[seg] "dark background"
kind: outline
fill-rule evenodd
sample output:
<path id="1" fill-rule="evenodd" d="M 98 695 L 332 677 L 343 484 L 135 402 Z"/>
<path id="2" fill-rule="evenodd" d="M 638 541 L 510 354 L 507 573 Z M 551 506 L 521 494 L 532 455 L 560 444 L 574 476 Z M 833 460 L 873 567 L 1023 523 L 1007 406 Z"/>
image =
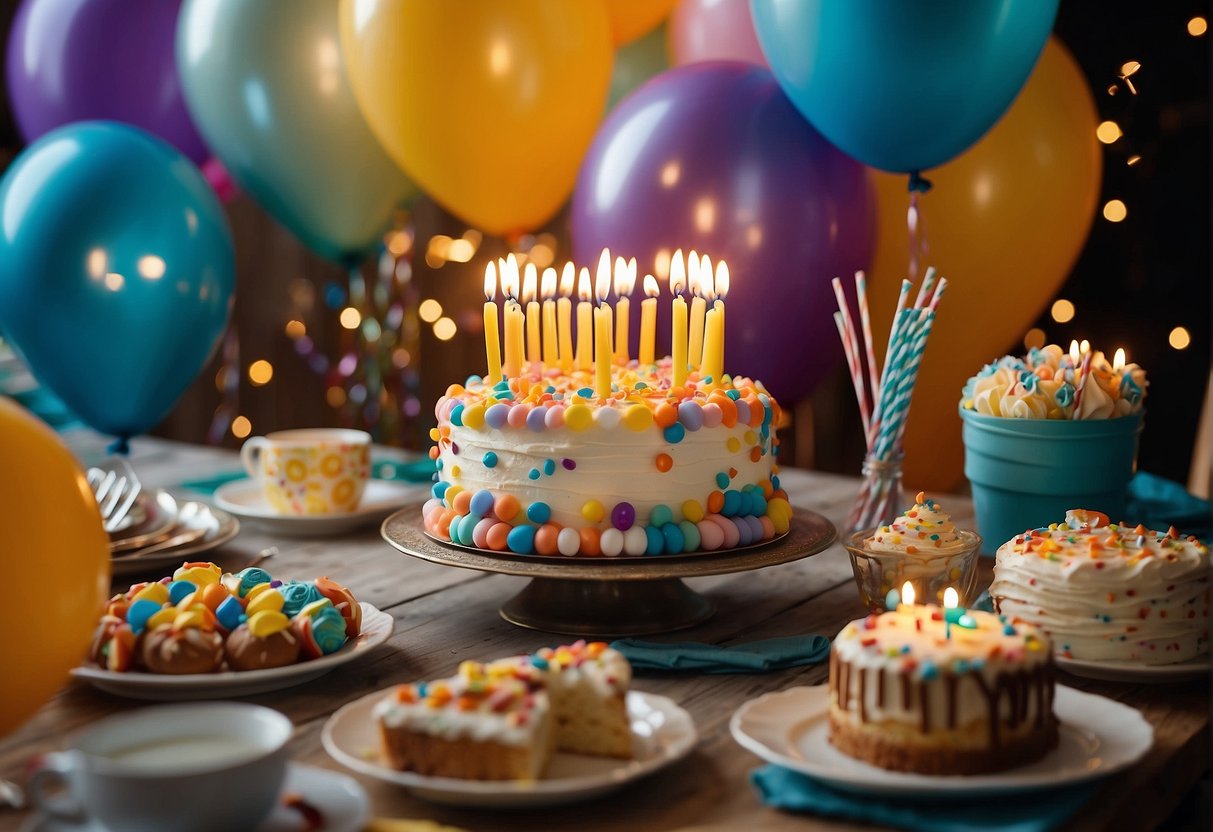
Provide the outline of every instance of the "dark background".
<path id="1" fill-rule="evenodd" d="M 1037 324 L 1053 343 L 1088 338 L 1096 345 L 1122 345 L 1149 373 L 1148 418 L 1140 453 L 1141 468 L 1186 482 L 1210 369 L 1210 277 L 1209 38 L 1187 34 L 1188 19 L 1210 13 L 1205 3 L 1176 0 L 1162 4 L 1064 0 L 1054 29 L 1082 65 L 1102 118 L 1116 121 L 1126 135 L 1103 149 L 1105 165 L 1100 204 L 1115 197 L 1127 203 L 1128 217 L 1116 224 L 1097 216 L 1084 251 L 1059 296 L 1073 301 L 1078 313 L 1069 323 L 1056 323 L 1046 309 Z M 287 427 L 362 422 L 366 412 L 329 389 L 342 386 L 333 369 L 351 342 L 324 301 L 326 289 L 346 283 L 341 270 L 309 253 L 246 196 L 227 206 L 237 249 L 237 296 L 234 324 L 239 346 L 239 386 L 222 396 L 222 356 L 214 358 L 157 433 L 191 441 L 206 441 L 213 425 L 226 445 L 240 444 L 226 426 L 234 414 L 245 415 L 254 434 Z M 432 415 L 432 403 L 448 384 L 476 369 L 483 349 L 477 321 L 483 258 L 506 251 L 504 242 L 486 237 L 470 265 L 425 257 L 433 234 L 463 235 L 467 226 L 423 198 L 413 210 L 414 236 L 406 294 L 411 299 L 435 298 L 460 329 L 451 341 L 440 343 L 431 323 L 418 320 L 411 305 L 401 329 L 409 360 L 391 379 L 398 421 L 378 425 L 384 440 L 422 448 Z M 797 426 L 787 441 L 797 463 L 851 473 L 857 471 L 862 449 L 853 394 L 842 367 L 797 413 Z M 5 101 L 0 110 L 0 169 L 21 149 L 22 142 Z M 523 247 L 539 242 L 553 248 L 557 262 L 569 255 L 562 217 L 557 217 L 544 237 L 513 241 Z M 315 346 L 312 366 L 283 328 L 291 318 L 303 321 Z M 270 384 L 254 387 L 245 371 L 256 358 L 271 361 L 275 373 Z M 1168 346 L 1168 334 L 1179 325 L 1191 334 L 1191 345 L 1180 351 Z M 1136 59 L 1142 67 L 1132 78 L 1136 96 L 1118 78 L 1123 62 Z M 0 32 L 7 33 L 17 0 L 0 0 Z M 1023 343 L 1011 343 L 1006 350 L 1023 353 Z M 1142 160 L 1131 167 L 1125 162 L 1136 153 Z"/>

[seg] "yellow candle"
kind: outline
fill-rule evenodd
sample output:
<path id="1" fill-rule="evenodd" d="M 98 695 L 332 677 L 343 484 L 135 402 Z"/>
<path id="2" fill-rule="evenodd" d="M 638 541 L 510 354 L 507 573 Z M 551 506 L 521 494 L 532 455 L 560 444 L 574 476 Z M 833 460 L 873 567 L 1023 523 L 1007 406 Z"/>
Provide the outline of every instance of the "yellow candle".
<path id="1" fill-rule="evenodd" d="M 574 356 L 572 334 L 572 306 L 570 298 L 573 289 L 575 278 L 575 268 L 571 262 L 566 262 L 560 281 L 559 289 L 561 297 L 557 301 L 558 333 L 558 346 L 559 362 L 561 371 L 566 373 L 572 370 Z"/>
<path id="2" fill-rule="evenodd" d="M 556 368 L 558 362 L 557 339 L 556 304 L 554 298 L 556 291 L 557 279 L 556 270 L 550 267 L 544 270 L 541 281 L 543 323 L 542 327 L 543 345 L 543 358 L 544 370 Z"/>
<path id="3" fill-rule="evenodd" d="M 711 276 L 710 269 L 706 271 L 694 264 L 689 271 L 689 288 L 694 297 L 690 306 L 690 317 L 688 337 L 688 361 L 691 366 L 702 370 L 704 333 L 707 299 L 711 294 Z"/>
<path id="4" fill-rule="evenodd" d="M 630 263 L 625 263 L 620 256 L 615 263 L 614 287 L 617 299 L 616 308 L 614 359 L 617 363 L 626 364 L 630 361 L 629 342 L 630 312 L 630 295 L 634 289 L 636 261 L 633 257 Z"/>
<path id="5" fill-rule="evenodd" d="M 486 267 L 484 283 L 484 289 L 486 300 L 483 313 L 487 363 L 486 383 L 493 386 L 502 379 L 501 354 L 499 339 L 498 307 L 494 299 L 497 283 L 496 265 L 491 261 Z"/>
<path id="6" fill-rule="evenodd" d="M 578 278 L 577 333 L 576 366 L 578 370 L 588 371 L 592 369 L 593 359 L 593 329 L 592 306 L 590 302 L 592 294 L 588 269 L 582 266 Z"/>
<path id="7" fill-rule="evenodd" d="M 599 262 L 595 283 L 595 298 L 598 303 L 594 313 L 596 330 L 595 347 L 595 391 L 598 396 L 604 398 L 609 396 L 611 391 L 611 370 L 613 359 L 612 336 L 612 309 L 606 302 L 611 286 L 610 259 L 609 251 L 605 249 Z"/>
<path id="8" fill-rule="evenodd" d="M 525 269 L 525 274 L 522 293 L 523 300 L 526 306 L 526 326 L 527 358 L 532 367 L 532 371 L 538 371 L 541 360 L 541 311 L 540 306 L 536 299 L 538 276 L 535 264 L 527 262 Z"/>
<path id="9" fill-rule="evenodd" d="M 641 305 L 641 326 L 639 360 L 641 365 L 652 365 L 655 361 L 655 337 L 657 302 L 659 288 L 656 280 L 653 275 L 649 274 L 645 276 L 643 287 L 646 296 Z"/>
<path id="10" fill-rule="evenodd" d="M 523 358 L 523 315 L 517 301 L 519 282 L 516 260 L 512 263 L 508 260 L 500 265 L 502 291 L 506 296 L 505 313 L 505 361 L 503 370 L 506 377 L 515 378 L 521 375 Z"/>
<path id="11" fill-rule="evenodd" d="M 711 377 L 714 384 L 719 384 L 723 373 L 724 363 L 724 339 L 725 311 L 724 298 L 729 288 L 729 274 L 727 265 L 722 261 L 717 264 L 713 288 L 716 299 L 711 310 L 707 314 L 704 348 L 704 358 L 702 373 L 704 377 Z"/>
<path id="12" fill-rule="evenodd" d="M 688 340 L 687 335 L 687 305 L 681 294 L 685 287 L 685 276 L 679 251 L 671 268 L 670 287 L 674 297 L 672 305 L 672 333 L 671 356 L 673 377 L 672 387 L 681 387 L 685 384 L 688 370 L 687 359 Z"/>

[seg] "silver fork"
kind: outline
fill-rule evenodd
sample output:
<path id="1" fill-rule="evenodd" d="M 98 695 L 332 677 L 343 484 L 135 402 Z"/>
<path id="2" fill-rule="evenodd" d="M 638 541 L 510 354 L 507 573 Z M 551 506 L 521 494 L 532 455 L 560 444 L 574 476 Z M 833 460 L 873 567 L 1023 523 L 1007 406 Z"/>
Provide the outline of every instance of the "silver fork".
<path id="1" fill-rule="evenodd" d="M 142 489 L 142 485 L 129 463 L 121 458 L 118 462 L 120 470 L 92 468 L 87 471 L 87 478 L 103 517 L 105 532 L 113 533 L 129 513 Z"/>

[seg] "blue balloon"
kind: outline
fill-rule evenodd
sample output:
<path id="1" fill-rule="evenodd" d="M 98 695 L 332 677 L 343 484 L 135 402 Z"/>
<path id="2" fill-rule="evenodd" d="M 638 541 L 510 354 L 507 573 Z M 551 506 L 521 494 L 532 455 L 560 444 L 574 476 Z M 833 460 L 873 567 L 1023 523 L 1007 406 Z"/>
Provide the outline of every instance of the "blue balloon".
<path id="1" fill-rule="evenodd" d="M 160 421 L 210 357 L 228 321 L 234 284 L 233 242 L 222 208 L 197 168 L 173 147 L 137 128 L 112 122 L 80 122 L 52 131 L 24 150 L 0 181 L 0 323 L 37 377 L 94 429 L 125 439 L 146 431 Z"/>
<path id="2" fill-rule="evenodd" d="M 760 44 L 779 83 L 801 113 L 835 146 L 863 163 L 889 171 L 915 173 L 944 163 L 974 144 L 1002 116 L 1029 76 L 1051 31 L 1059 0 L 823 0 L 750 0 L 751 12 Z"/>

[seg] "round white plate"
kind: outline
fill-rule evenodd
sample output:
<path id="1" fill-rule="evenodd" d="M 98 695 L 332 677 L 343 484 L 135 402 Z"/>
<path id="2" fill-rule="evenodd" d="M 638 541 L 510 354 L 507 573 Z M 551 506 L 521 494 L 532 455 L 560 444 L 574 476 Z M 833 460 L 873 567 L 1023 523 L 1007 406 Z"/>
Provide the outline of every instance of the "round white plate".
<path id="1" fill-rule="evenodd" d="M 127 551 L 149 545 L 168 534 L 177 522 L 178 506 L 176 499 L 164 489 L 157 489 L 141 495 L 137 503 L 142 512 L 143 517 L 141 521 L 120 527 L 120 531 L 111 533 L 109 546 L 111 553 Z"/>
<path id="2" fill-rule="evenodd" d="M 80 666 L 71 671 L 72 676 L 107 692 L 132 698 L 152 700 L 195 700 L 225 698 L 255 694 L 295 686 L 318 678 L 338 666 L 361 656 L 387 640 L 393 632 L 394 622 L 392 616 L 365 602 L 360 602 L 363 612 L 362 631 L 358 637 L 350 640 L 337 651 L 329 655 L 283 667 L 259 670 L 176 675 L 141 672 L 116 672 L 96 667 Z"/>
<path id="3" fill-rule="evenodd" d="M 351 513 L 316 516 L 279 515 L 269 504 L 259 483 L 247 478 L 226 483 L 214 492 L 213 501 L 220 508 L 240 518 L 254 523 L 266 530 L 289 536 L 322 536 L 338 534 L 380 521 L 393 511 L 411 502 L 416 502 L 426 491 L 417 485 L 376 479 L 369 480 L 357 509 Z"/>
<path id="4" fill-rule="evenodd" d="M 1164 665 L 1145 665 L 1123 661 L 1099 661 L 1077 660 L 1055 656 L 1055 662 L 1059 669 L 1076 676 L 1105 681 L 1140 683 L 1168 683 L 1194 680 L 1209 677 L 1211 670 L 1210 660 L 1207 654 L 1180 663 Z"/>
<path id="5" fill-rule="evenodd" d="M 693 749 L 698 737 L 690 715 L 667 697 L 633 691 L 627 693 L 626 704 L 631 722 L 635 759 L 623 760 L 562 753 L 555 754 L 539 781 L 485 781 L 425 776 L 388 767 L 379 756 L 378 725 L 371 711 L 391 690 L 381 690 L 341 707 L 325 724 L 322 734 L 323 745 L 331 756 L 354 771 L 408 788 L 415 796 L 435 802 L 466 807 L 540 807 L 586 800 L 605 794 L 681 759 Z"/>
<path id="6" fill-rule="evenodd" d="M 828 686 L 798 687 L 762 696 L 744 704 L 733 716 L 729 726 L 734 737 L 743 747 L 769 762 L 807 774 L 835 788 L 877 795 L 929 797 L 974 797 L 982 795 L 1036 790 L 1102 777 L 1133 764 L 1149 750 L 1153 741 L 1153 728 L 1135 709 L 1103 697 L 1058 685 L 1053 709 L 1060 723 L 1058 747 L 1037 762 L 995 774 L 938 776 L 887 771 L 844 754 L 828 742 Z"/>
<path id="7" fill-rule="evenodd" d="M 111 556 L 111 571 L 114 576 L 144 575 L 153 570 L 167 566 L 178 566 L 190 556 L 213 550 L 231 541 L 239 533 L 240 525 L 238 520 L 221 509 L 208 507 L 210 516 L 200 515 L 188 515 L 188 519 L 180 525 L 182 529 L 189 528 L 193 522 L 206 523 L 211 525 L 205 536 L 191 543 L 145 556 L 136 556 L 132 553 Z"/>
<path id="8" fill-rule="evenodd" d="M 370 802 L 362 786 L 352 778 L 339 772 L 290 762 L 282 791 L 282 799 L 267 818 L 256 827 L 256 832 L 294 832 L 306 828 L 300 812 L 285 805 L 284 800 L 289 795 L 298 795 L 322 814 L 325 823 L 317 832 L 359 832 L 369 820 Z M 106 832 L 106 828 L 90 819 L 70 820 L 36 814 L 21 827 L 22 832 Z"/>

